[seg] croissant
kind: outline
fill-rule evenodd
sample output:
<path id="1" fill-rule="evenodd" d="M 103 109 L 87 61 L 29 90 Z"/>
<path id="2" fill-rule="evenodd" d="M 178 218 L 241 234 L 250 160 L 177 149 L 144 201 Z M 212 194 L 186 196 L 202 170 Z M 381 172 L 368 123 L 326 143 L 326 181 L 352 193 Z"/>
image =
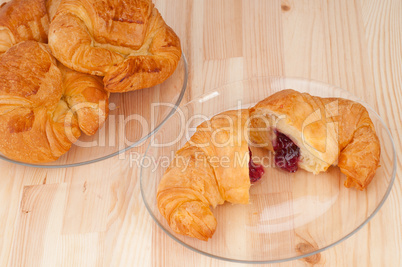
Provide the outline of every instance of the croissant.
<path id="1" fill-rule="evenodd" d="M 103 1 L 91 0 L 63 0 L 60 4 L 50 26 L 49 33 L 49 45 L 55 57 L 66 66 L 77 71 L 93 75 L 104 76 L 105 89 L 110 92 L 125 92 L 153 86 L 163 82 L 174 72 L 181 57 L 181 51 L 180 40 L 174 32 L 165 22 L 151 0 L 107 0 Z"/>
<path id="2" fill-rule="evenodd" d="M 14 45 L 23 41 L 31 40 L 46 43 L 48 39 L 47 36 L 49 28 L 49 21 L 46 4 L 46 0 L 14 0 L 2 4 L 0 10 L 0 54 L 4 52 Z"/>
<path id="3" fill-rule="evenodd" d="M 176 152 L 174 159 L 162 178 L 157 189 L 157 202 L 160 213 L 165 217 L 169 225 L 175 232 L 204 240 L 210 239 L 216 230 L 217 222 L 209 206 L 215 207 L 225 202 L 245 204 L 249 202 L 250 176 L 250 158 L 245 130 L 245 125 L 248 118 L 248 110 L 228 111 L 215 116 L 210 120 L 199 125 L 196 132 L 182 148 Z M 263 168 L 252 163 L 252 167 Z M 260 178 L 263 172 L 259 171 Z"/>
<path id="4" fill-rule="evenodd" d="M 315 174 L 325 171 L 332 165 L 337 165 L 347 178 L 344 184 L 347 187 L 353 187 L 362 190 L 368 186 L 379 166 L 380 152 L 380 144 L 373 124 L 366 109 L 360 103 L 340 98 L 322 98 L 291 90 L 283 90 L 268 97 L 250 109 L 250 135 L 253 145 L 258 145 L 275 152 L 275 161 L 277 166 L 288 171 L 293 172 L 300 168 Z"/>
<path id="5" fill-rule="evenodd" d="M 73 142 L 81 135 L 81 131 L 88 135 L 93 135 L 104 122 L 108 114 L 108 94 L 103 88 L 103 84 L 101 78 L 79 73 L 70 70 L 58 63 L 52 55 L 47 45 L 33 41 L 26 41 L 13 46 L 0 56 L 0 152 L 7 157 L 21 162 L 40 163 L 54 161 L 69 150 Z"/>

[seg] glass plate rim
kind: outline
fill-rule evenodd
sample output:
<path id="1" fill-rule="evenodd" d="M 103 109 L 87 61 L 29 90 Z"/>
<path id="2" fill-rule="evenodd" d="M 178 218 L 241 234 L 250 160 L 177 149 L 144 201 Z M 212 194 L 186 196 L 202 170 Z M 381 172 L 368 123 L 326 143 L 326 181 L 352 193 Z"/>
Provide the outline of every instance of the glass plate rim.
<path id="1" fill-rule="evenodd" d="M 338 86 L 320 81 L 298 77 L 276 76 L 257 76 L 246 79 L 239 80 L 223 84 L 196 97 L 184 105 L 184 107 L 194 102 L 203 96 L 220 89 L 237 83 L 265 78 L 270 78 L 291 79 L 303 81 L 308 81 L 331 86 L 347 92 L 354 97 L 356 101 L 361 103 L 378 117 L 387 134 L 390 139 L 392 146 L 393 166 L 390 183 L 384 195 L 376 209 L 366 218 L 367 219 L 345 236 L 334 242 L 324 247 L 312 252 L 292 257 L 287 258 L 263 261 L 256 261 L 232 259 L 211 254 L 197 249 L 188 245 L 177 238 L 168 231 L 158 220 L 153 214 L 144 196 L 143 183 L 143 172 L 144 166 L 143 162 L 147 155 L 152 144 L 148 144 L 141 162 L 140 177 L 140 191 L 145 206 L 149 214 L 155 223 L 172 239 L 192 251 L 211 258 L 235 263 L 250 264 L 269 264 L 286 262 L 309 257 L 322 252 L 337 245 L 352 236 L 365 226 L 378 212 L 382 207 L 390 194 L 396 177 L 396 172 L 397 168 L 395 144 L 391 133 L 381 116 L 367 103 L 361 100 L 361 99 L 350 92 Z"/>
<path id="2" fill-rule="evenodd" d="M 184 52 L 182 52 L 182 57 L 184 64 L 184 78 L 182 87 L 178 98 L 172 109 L 163 121 L 154 129 L 145 136 L 129 146 L 125 147 L 125 148 L 105 156 L 98 158 L 86 161 L 76 163 L 55 165 L 48 165 L 27 163 L 14 160 L 8 158 L 0 155 L 0 159 L 8 162 L 27 167 L 41 168 L 46 169 L 51 169 L 66 168 L 77 167 L 91 164 L 105 160 L 114 157 L 123 153 L 137 146 L 145 141 L 159 130 L 165 123 L 176 111 L 180 105 L 183 99 L 185 93 L 187 89 L 188 75 L 188 63 L 186 58 Z"/>

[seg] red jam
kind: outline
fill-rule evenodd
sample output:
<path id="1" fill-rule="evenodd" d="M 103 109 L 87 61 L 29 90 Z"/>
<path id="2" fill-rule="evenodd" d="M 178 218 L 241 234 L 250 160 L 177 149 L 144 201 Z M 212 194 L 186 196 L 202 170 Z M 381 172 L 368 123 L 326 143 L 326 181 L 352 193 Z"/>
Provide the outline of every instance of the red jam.
<path id="1" fill-rule="evenodd" d="M 263 166 L 260 165 L 253 162 L 252 157 L 252 153 L 250 149 L 249 150 L 250 159 L 249 164 L 249 172 L 250 182 L 253 183 L 254 183 L 261 179 L 261 178 L 265 171 L 264 170 Z"/>
<path id="2" fill-rule="evenodd" d="M 282 169 L 286 170 L 292 173 L 296 172 L 298 169 L 298 163 L 300 156 L 300 150 L 298 146 L 289 138 L 285 135 L 277 131 L 275 131 L 276 136 L 276 140 L 274 141 L 273 146 L 275 153 L 275 164 Z"/>

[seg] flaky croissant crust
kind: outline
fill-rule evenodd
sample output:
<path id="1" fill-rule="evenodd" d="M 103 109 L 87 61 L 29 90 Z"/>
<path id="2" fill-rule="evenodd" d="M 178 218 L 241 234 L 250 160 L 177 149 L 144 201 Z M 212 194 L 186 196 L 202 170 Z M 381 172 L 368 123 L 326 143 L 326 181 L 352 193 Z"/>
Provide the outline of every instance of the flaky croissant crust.
<path id="1" fill-rule="evenodd" d="M 105 1 L 87 0 L 63 0 L 58 8 L 50 26 L 49 35 L 49 45 L 56 58 L 68 67 L 81 72 L 95 75 L 104 76 L 105 89 L 111 92 L 125 92 L 153 86 L 163 82 L 173 73 L 176 68 L 181 56 L 180 40 L 170 27 L 166 25 L 160 14 L 150 0 L 109 0 Z"/>
<path id="2" fill-rule="evenodd" d="M 158 186 L 157 201 L 159 210 L 166 219 L 169 225 L 175 232 L 204 240 L 211 238 L 215 231 L 217 222 L 210 208 L 222 204 L 226 201 L 233 203 L 240 203 L 245 204 L 249 202 L 249 191 L 250 185 L 248 165 L 249 159 L 248 145 L 244 133 L 244 127 L 248 118 L 248 110 L 241 111 L 230 111 L 222 113 L 199 125 L 196 132 L 184 146 L 176 152 L 176 158 L 166 172 Z M 226 166 L 212 164 L 211 156 L 220 159 L 226 156 L 229 160 Z M 236 155 L 244 158 L 243 163 L 236 161 Z M 228 145 L 220 145 L 229 141 Z M 185 161 L 189 164 L 181 164 Z"/>
<path id="3" fill-rule="evenodd" d="M 265 128 L 265 131 L 252 132 L 251 139 L 258 144 L 265 143 L 267 149 L 273 150 L 272 143 L 275 136 L 272 130 L 277 129 L 287 135 L 301 148 L 302 157 L 299 166 L 304 169 L 316 173 L 324 171 L 331 165 L 337 165 L 346 176 L 345 187 L 353 187 L 362 190 L 371 182 L 379 165 L 381 148 L 374 126 L 366 109 L 360 104 L 350 100 L 339 98 L 322 98 L 288 89 L 278 92 L 263 100 L 250 109 L 251 128 Z M 263 117 L 274 117 L 275 124 L 270 121 L 263 123 Z"/>
<path id="4" fill-rule="evenodd" d="M 54 161 L 70 149 L 71 145 L 80 135 L 82 131 L 89 135 L 93 135 L 106 119 L 108 111 L 108 94 L 103 88 L 103 84 L 100 78 L 78 73 L 58 64 L 46 45 L 32 41 L 26 41 L 13 46 L 0 56 L 0 150 L 5 156 L 18 161 L 34 163 L 40 163 Z"/>
<path id="5" fill-rule="evenodd" d="M 46 0 L 13 0 L 1 5 L 0 12 L 0 54 L 4 52 L 14 45 L 23 41 L 32 40 L 40 42 L 47 43 L 48 39 L 49 21 L 46 4 Z"/>

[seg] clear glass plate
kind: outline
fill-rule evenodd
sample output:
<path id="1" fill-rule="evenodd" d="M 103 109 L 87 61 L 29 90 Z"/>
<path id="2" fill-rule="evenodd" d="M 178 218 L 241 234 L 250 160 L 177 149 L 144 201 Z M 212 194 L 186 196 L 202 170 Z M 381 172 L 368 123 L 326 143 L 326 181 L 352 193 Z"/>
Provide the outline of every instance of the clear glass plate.
<path id="1" fill-rule="evenodd" d="M 355 97 L 347 91 L 335 86 L 315 81 L 291 78 L 275 77 L 263 77 L 232 83 L 211 91 L 193 100 L 177 110 L 152 138 L 142 162 L 141 173 L 141 192 L 146 206 L 153 219 L 170 237 L 186 247 L 202 254 L 216 258 L 235 262 L 258 263 L 272 263 L 292 260 L 313 255 L 339 243 L 354 234 L 368 222 L 379 210 L 390 193 L 396 174 L 396 155 L 393 141 L 389 131 L 383 121 L 372 108 Z M 259 101 L 278 91 L 288 88 L 309 93 L 313 95 L 325 97 L 340 97 L 360 102 L 368 109 L 381 143 L 381 165 L 370 185 L 363 191 L 345 188 L 343 184 L 346 178 L 337 167 L 332 167 L 325 173 L 314 175 L 302 170 L 292 174 L 273 168 L 265 168 L 265 173 L 261 180 L 250 188 L 250 205 L 235 205 L 226 203 L 213 210 L 218 223 L 214 236 L 206 242 L 177 234 L 171 230 L 158 210 L 156 199 L 157 186 L 176 150 L 183 146 L 193 133 L 196 126 L 214 115 L 227 110 L 250 107 Z"/>
<path id="2" fill-rule="evenodd" d="M 41 164 L 32 164 L 11 160 L 0 153 L 0 158 L 7 161 L 27 166 L 47 168 L 61 168 L 79 166 L 104 160 L 124 152 L 134 147 L 142 145 L 151 135 L 155 133 L 168 118 L 174 114 L 184 95 L 187 85 L 188 71 L 187 62 L 183 53 L 181 59 L 175 71 L 166 81 L 159 85 L 153 87 L 126 93 L 114 93 L 110 95 L 109 104 L 110 113 L 103 127 L 93 136 L 82 135 L 77 142 L 72 145 L 71 149 L 57 160 L 53 162 Z"/>

